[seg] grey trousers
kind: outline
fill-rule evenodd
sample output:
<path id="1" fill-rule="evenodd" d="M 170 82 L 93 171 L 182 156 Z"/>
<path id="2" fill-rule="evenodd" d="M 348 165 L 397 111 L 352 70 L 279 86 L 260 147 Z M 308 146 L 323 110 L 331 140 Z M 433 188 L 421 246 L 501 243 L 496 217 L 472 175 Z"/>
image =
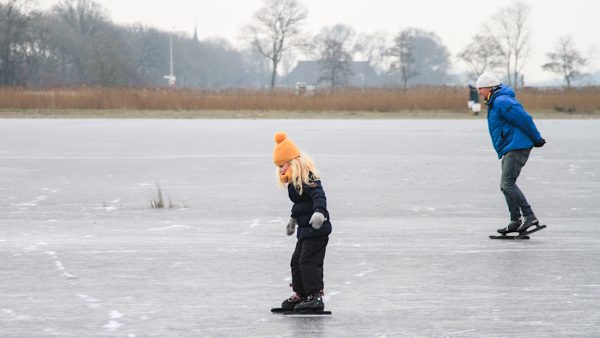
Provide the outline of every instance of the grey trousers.
<path id="1" fill-rule="evenodd" d="M 518 178 L 530 155 L 531 149 L 520 149 L 510 151 L 503 156 L 501 161 L 502 171 L 500 187 L 505 197 L 510 214 L 511 220 L 519 220 L 521 215 L 525 217 L 533 215 L 532 207 L 528 203 L 523 193 L 516 184 L 517 178 Z"/>

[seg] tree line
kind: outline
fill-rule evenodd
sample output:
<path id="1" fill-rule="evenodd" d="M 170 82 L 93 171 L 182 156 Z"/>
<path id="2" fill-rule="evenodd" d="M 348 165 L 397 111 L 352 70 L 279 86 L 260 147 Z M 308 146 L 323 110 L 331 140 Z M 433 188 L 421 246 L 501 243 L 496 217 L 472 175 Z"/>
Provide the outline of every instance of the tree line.
<path id="1" fill-rule="evenodd" d="M 359 34 L 352 27 L 340 24 L 324 27 L 314 36 L 308 36 L 304 29 L 309 12 L 298 0 L 266 0 L 243 29 L 244 48 L 235 48 L 225 39 L 207 40 L 181 33 L 167 32 L 141 25 L 117 25 L 112 22 L 106 10 L 93 0 L 63 0 L 47 11 L 29 10 L 30 0 L 0 0 L 0 85 L 53 86 L 99 85 L 104 86 L 164 86 L 169 69 L 170 39 L 172 43 L 175 73 L 178 86 L 205 88 L 275 88 L 297 59 L 318 60 L 320 72 L 318 82 L 323 86 L 334 88 L 347 86 L 352 72 L 351 62 L 365 59 L 377 73 L 376 86 L 448 85 L 459 81 L 452 73 L 452 55 L 436 33 L 412 27 L 400 31 L 391 41 L 383 34 Z M 501 72 L 510 84 L 517 88 L 524 83 L 522 69 L 531 52 L 530 6 L 517 0 L 492 17 L 458 54 L 456 59 L 468 66 L 471 80 L 488 69 Z M 562 76 L 567 87 L 582 76 L 587 61 L 577 50 L 571 37 L 559 38 L 555 50 L 548 53 L 548 61 L 542 68 Z"/>

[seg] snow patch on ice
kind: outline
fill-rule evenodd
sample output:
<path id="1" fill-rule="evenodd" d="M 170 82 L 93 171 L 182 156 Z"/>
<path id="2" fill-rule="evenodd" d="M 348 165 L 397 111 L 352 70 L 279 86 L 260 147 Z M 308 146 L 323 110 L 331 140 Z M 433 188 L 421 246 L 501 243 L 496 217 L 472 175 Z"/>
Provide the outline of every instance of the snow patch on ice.
<path id="1" fill-rule="evenodd" d="M 67 272 L 64 272 L 63 275 L 64 276 L 69 279 L 76 279 L 77 277 Z"/>
<path id="2" fill-rule="evenodd" d="M 252 225 L 251 223 L 250 228 L 253 228 L 259 225 L 260 225 L 260 219 L 255 219 L 252 221 Z"/>
<path id="3" fill-rule="evenodd" d="M 433 207 L 425 206 L 426 207 L 420 206 L 415 206 L 411 209 L 415 212 L 430 211 L 436 211 L 437 209 Z"/>
<path id="4" fill-rule="evenodd" d="M 40 190 L 44 191 L 48 191 L 52 193 L 54 193 L 58 191 L 58 189 L 47 188 L 43 188 Z"/>
<path id="5" fill-rule="evenodd" d="M 576 170 L 580 168 L 573 164 L 571 164 L 568 170 L 569 174 L 576 174 Z"/>
<path id="6" fill-rule="evenodd" d="M 113 310 L 110 313 L 110 319 L 108 323 L 104 325 L 104 329 L 105 328 L 109 331 L 114 331 L 121 327 L 123 324 L 117 321 L 116 319 L 122 318 L 124 316 L 119 311 Z"/>
<path id="7" fill-rule="evenodd" d="M 23 321 L 30 320 L 30 317 L 26 315 L 21 315 L 14 312 L 13 310 L 4 308 L 2 311 L 4 313 L 11 318 L 11 320 Z"/>
<path id="8" fill-rule="evenodd" d="M 106 328 L 109 331 L 114 331 L 118 329 L 118 328 L 122 326 L 122 323 L 118 323 L 120 322 L 114 320 L 110 320 L 110 321 L 102 327 Z"/>
<path id="9" fill-rule="evenodd" d="M 193 227 L 186 225 L 181 225 L 175 224 L 167 227 L 163 227 L 153 228 L 149 229 L 149 231 L 161 231 L 166 230 L 185 229 L 190 229 Z"/>
<path id="10" fill-rule="evenodd" d="M 110 312 L 110 318 L 113 319 L 118 319 L 124 317 L 122 316 L 124 315 L 119 312 L 115 310 L 114 310 Z"/>
<path id="11" fill-rule="evenodd" d="M 76 296 L 83 301 L 86 301 L 84 302 L 88 303 L 88 308 L 98 308 L 100 300 L 96 298 L 88 296 L 89 295 L 83 294 L 77 294 Z"/>
<path id="12" fill-rule="evenodd" d="M 59 333 L 56 329 L 52 328 L 45 328 L 41 330 L 43 331 L 43 332 L 47 334 L 54 335 L 59 335 Z"/>
<path id="13" fill-rule="evenodd" d="M 377 269 L 374 269 L 365 271 L 362 272 L 354 275 L 357 277 L 362 277 L 366 275 L 374 272 L 378 270 Z"/>
<path id="14" fill-rule="evenodd" d="M 39 196 L 34 199 L 34 200 L 26 202 L 20 203 L 16 203 L 10 205 L 12 206 L 37 206 L 39 202 L 43 201 L 47 199 L 47 196 Z"/>
<path id="15" fill-rule="evenodd" d="M 102 206 L 104 207 L 99 207 L 95 208 L 95 210 L 99 210 L 112 211 L 119 209 L 118 208 L 114 206 Z"/>

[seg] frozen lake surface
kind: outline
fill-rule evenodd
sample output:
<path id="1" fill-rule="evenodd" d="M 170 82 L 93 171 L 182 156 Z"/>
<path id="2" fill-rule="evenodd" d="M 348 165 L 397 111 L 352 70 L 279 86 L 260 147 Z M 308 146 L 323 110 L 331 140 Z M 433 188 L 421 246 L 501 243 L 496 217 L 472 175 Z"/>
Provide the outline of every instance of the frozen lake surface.
<path id="1" fill-rule="evenodd" d="M 508 221 L 508 213 L 499 187 L 500 163 L 492 149 L 484 120 L 0 120 L 0 337 L 54 336 L 198 337 L 600 337 L 600 120 L 540 120 L 536 123 L 549 144 L 533 151 L 519 182 L 539 218 L 548 228 L 533 235 L 530 241 L 495 241 L 487 237 Z M 334 313 L 330 318 L 288 318 L 268 312 L 291 294 L 289 262 L 296 238 L 284 236 L 291 205 L 285 191 L 276 187 L 272 161 L 273 133 L 281 129 L 314 159 L 322 175 L 334 229 L 325 260 L 326 308 Z M 148 206 L 158 183 L 176 206 L 170 209 L 152 209 Z"/>

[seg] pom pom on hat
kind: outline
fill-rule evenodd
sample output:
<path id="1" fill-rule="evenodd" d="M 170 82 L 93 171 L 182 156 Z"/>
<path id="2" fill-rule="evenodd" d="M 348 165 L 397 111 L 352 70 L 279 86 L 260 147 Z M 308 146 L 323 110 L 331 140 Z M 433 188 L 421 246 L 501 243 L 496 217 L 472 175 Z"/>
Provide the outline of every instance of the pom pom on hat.
<path id="1" fill-rule="evenodd" d="M 282 142 L 286 139 L 287 136 L 285 132 L 279 131 L 281 132 L 277 132 L 274 137 L 275 138 L 275 142 L 278 144 Z"/>
<path id="2" fill-rule="evenodd" d="M 300 152 L 292 140 L 288 138 L 285 132 L 280 131 L 275 134 L 274 139 L 276 144 L 275 145 L 273 153 L 273 159 L 276 166 L 281 166 L 290 161 L 300 156 Z"/>

